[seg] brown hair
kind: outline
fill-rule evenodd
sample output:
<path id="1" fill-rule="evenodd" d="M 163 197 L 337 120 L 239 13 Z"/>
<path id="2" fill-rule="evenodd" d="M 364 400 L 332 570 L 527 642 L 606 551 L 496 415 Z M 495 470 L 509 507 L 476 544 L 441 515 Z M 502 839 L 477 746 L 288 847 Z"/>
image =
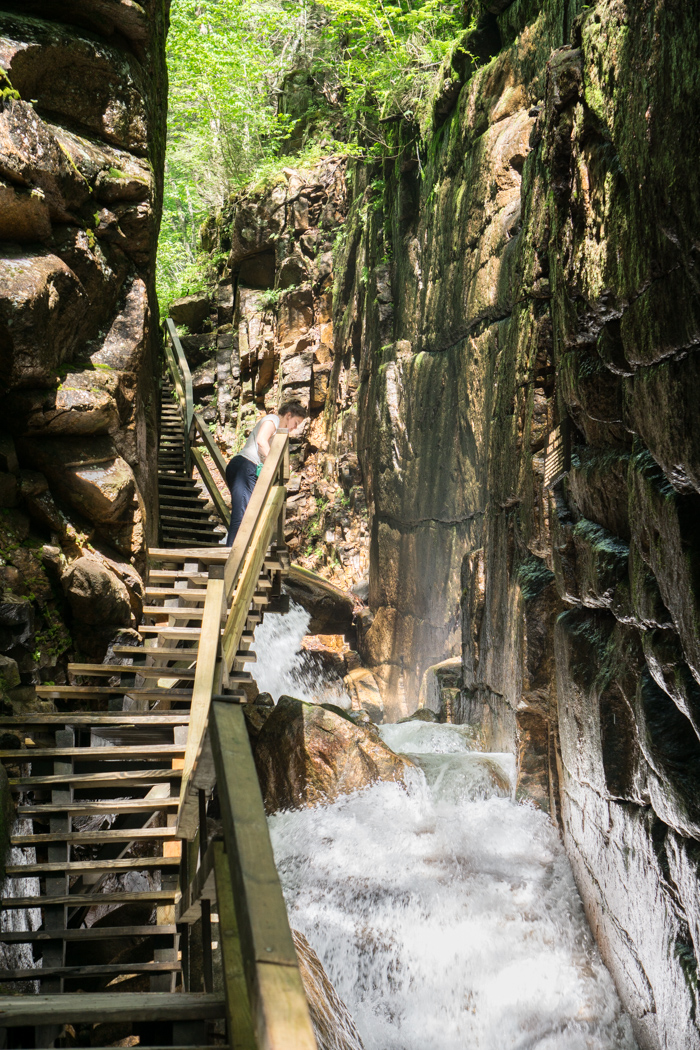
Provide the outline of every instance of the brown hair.
<path id="1" fill-rule="evenodd" d="M 298 400 L 287 400 L 282 403 L 277 412 L 280 417 L 290 414 L 301 419 L 305 419 L 308 414 L 306 410 Z"/>

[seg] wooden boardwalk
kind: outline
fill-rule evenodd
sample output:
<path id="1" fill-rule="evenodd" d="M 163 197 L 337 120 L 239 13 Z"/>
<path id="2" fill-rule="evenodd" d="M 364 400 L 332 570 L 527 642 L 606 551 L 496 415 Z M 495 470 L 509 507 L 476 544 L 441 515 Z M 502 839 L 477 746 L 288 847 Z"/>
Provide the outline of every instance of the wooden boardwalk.
<path id="1" fill-rule="evenodd" d="M 234 547 L 170 545 L 190 528 L 187 514 L 163 527 L 164 547 L 149 551 L 150 568 L 140 646 L 116 646 L 110 664 L 70 664 L 71 685 L 37 687 L 38 698 L 53 702 L 54 711 L 0 717 L 0 727 L 32 739 L 32 746 L 0 751 L 18 806 L 8 871 L 10 894 L 2 901 L 0 940 L 8 952 L 22 945 L 22 965 L 0 971 L 0 1036 L 6 1048 L 65 1046 L 229 1047 L 250 1050 L 315 1050 L 315 1043 L 269 837 L 242 709 L 254 689 L 250 669 L 255 628 L 266 612 L 285 610 L 281 581 L 288 564 L 283 532 L 288 471 L 288 437 L 281 431 L 275 437 Z M 199 426 L 188 404 L 186 364 L 175 335 L 168 354 L 185 436 L 179 473 L 202 457 L 191 441 Z M 223 960 L 223 987 L 214 991 L 212 928 Z M 195 544 L 204 526 L 196 513 Z M 227 525 L 226 508 L 213 499 Z"/>

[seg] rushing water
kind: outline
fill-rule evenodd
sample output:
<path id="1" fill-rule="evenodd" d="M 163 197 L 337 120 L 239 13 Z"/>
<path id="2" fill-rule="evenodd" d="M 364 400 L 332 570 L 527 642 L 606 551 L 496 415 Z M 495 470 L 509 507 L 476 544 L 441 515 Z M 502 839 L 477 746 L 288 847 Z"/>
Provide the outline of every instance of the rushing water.
<path id="1" fill-rule="evenodd" d="M 368 1050 L 634 1050 L 635 1043 L 612 982 L 595 947 L 560 839 L 546 814 L 513 801 L 514 758 L 509 755 L 489 755 L 473 752 L 468 728 L 415 722 L 379 728 L 391 748 L 409 754 L 417 764 L 405 788 L 394 783 L 378 784 L 327 806 L 279 814 L 270 819 L 273 844 L 293 927 L 304 932 L 353 1017 Z M 277 645 L 293 644 L 293 625 L 277 620 Z M 294 683 L 277 677 L 274 695 L 294 691 Z M 280 674 L 279 659 L 268 680 Z"/>
<path id="2" fill-rule="evenodd" d="M 258 662 L 254 667 L 254 675 L 260 691 L 270 693 L 276 703 L 281 695 L 288 694 L 305 701 L 333 703 L 348 710 L 352 703 L 341 679 L 330 680 L 321 678 L 318 667 L 300 648 L 303 637 L 307 634 L 311 618 L 310 614 L 300 606 L 292 602 L 289 613 L 283 616 L 267 616 L 256 630 L 254 648 L 258 656 Z"/>

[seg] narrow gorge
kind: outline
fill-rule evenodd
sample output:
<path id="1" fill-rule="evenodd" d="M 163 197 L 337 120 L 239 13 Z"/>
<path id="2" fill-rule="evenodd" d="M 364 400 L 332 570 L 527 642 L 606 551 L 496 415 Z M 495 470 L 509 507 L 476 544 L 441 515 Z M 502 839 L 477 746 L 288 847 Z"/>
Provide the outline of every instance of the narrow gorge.
<path id="1" fill-rule="evenodd" d="M 257 420 L 293 397 L 309 415 L 290 436 L 285 524 L 270 574 L 281 573 L 292 610 L 258 625 L 243 703 L 296 948 L 335 1004 L 331 1035 L 311 1005 L 320 1050 L 417 1050 L 418 1046 L 579 1050 L 700 1050 L 700 443 L 699 115 L 698 11 L 679 0 L 410 0 L 287 4 L 285 0 L 63 0 L 0 2 L 0 317 L 0 744 L 12 784 L 42 740 L 21 721 L 67 710 L 49 690 L 94 685 L 86 669 L 143 645 L 148 600 L 172 569 L 165 547 L 205 547 L 206 529 L 224 539 L 226 484 L 213 493 L 205 475 L 240 451 Z M 165 420 L 179 419 L 170 387 L 173 331 L 188 363 L 203 455 L 194 474 L 201 510 L 164 509 Z M 216 89 L 192 67 L 199 45 L 239 110 L 216 110 Z M 0 827 L 5 851 L 16 814 L 5 776 Z M 37 1045 L 138 1045 L 85 1042 L 74 1032 Z M 10 948 L 0 943 L 0 966 L 18 968 Z M 385 88 L 379 72 L 404 47 Z"/>

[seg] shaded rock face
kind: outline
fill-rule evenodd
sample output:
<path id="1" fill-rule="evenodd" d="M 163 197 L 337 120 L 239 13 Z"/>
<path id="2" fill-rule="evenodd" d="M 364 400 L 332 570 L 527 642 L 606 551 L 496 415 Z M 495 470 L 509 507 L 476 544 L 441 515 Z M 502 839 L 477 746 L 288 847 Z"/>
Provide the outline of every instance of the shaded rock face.
<path id="1" fill-rule="evenodd" d="M 32 700 L 32 686 L 46 680 L 66 682 L 64 658 L 72 649 L 101 660 L 116 632 L 128 630 L 140 615 L 146 543 L 156 540 L 156 403 L 155 380 L 157 309 L 154 291 L 154 261 L 162 191 L 166 82 L 164 45 L 169 3 L 156 0 L 136 4 L 99 0 L 20 0 L 3 4 L 0 14 L 0 63 L 4 93 L 0 113 L 0 601 L 0 651 L 16 664 L 21 682 L 2 685 L 2 701 L 7 711 Z"/>
<path id="2" fill-rule="evenodd" d="M 423 670 L 441 660 L 462 657 L 454 718 L 478 724 L 486 747 L 519 754 L 519 796 L 534 799 L 560 822 L 591 923 L 643 1047 L 698 1048 L 698 962 L 700 955 L 698 780 L 700 773 L 698 531 L 700 499 L 697 401 L 700 300 L 696 261 L 700 215 L 694 153 L 685 130 L 695 126 L 697 24 L 686 5 L 618 3 L 516 3 L 467 4 L 470 13 L 491 12 L 491 50 L 478 70 L 446 69 L 461 90 L 436 100 L 433 137 L 418 169 L 408 131 L 397 131 L 395 164 L 353 172 L 345 240 L 335 264 L 335 361 L 353 362 L 359 376 L 358 451 L 370 511 L 370 607 L 364 654 L 388 687 L 395 717 L 414 709 Z M 572 450 L 570 472 L 551 494 L 542 487 L 547 434 L 568 419 Z"/>
<path id="3" fill-rule="evenodd" d="M 373 726 L 356 726 L 340 709 L 306 703 L 283 695 L 252 741 L 255 760 L 267 812 L 272 813 L 282 810 L 329 803 L 341 795 L 351 793 L 377 781 L 402 781 L 405 769 L 411 765 L 408 760 L 393 753 L 381 740 Z"/>
<path id="4" fill-rule="evenodd" d="M 155 420 L 154 371 L 157 319 L 153 272 L 161 194 L 165 89 L 164 42 L 168 6 L 154 0 L 138 7 L 108 3 L 101 12 L 84 0 L 61 5 L 60 22 L 54 5 L 36 2 L 8 5 L 0 17 L 0 62 L 18 98 L 5 99 L 0 118 L 0 354 L 3 424 L 18 442 L 19 464 L 46 473 L 51 493 L 79 512 L 84 524 L 123 556 L 141 558 L 147 538 L 155 539 Z M 80 456 L 101 465 L 111 460 L 109 530 L 101 501 L 74 496 L 82 483 L 69 473 L 77 457 L 67 441 L 80 437 Z M 44 435 L 51 438 L 50 449 L 34 443 Z"/>

